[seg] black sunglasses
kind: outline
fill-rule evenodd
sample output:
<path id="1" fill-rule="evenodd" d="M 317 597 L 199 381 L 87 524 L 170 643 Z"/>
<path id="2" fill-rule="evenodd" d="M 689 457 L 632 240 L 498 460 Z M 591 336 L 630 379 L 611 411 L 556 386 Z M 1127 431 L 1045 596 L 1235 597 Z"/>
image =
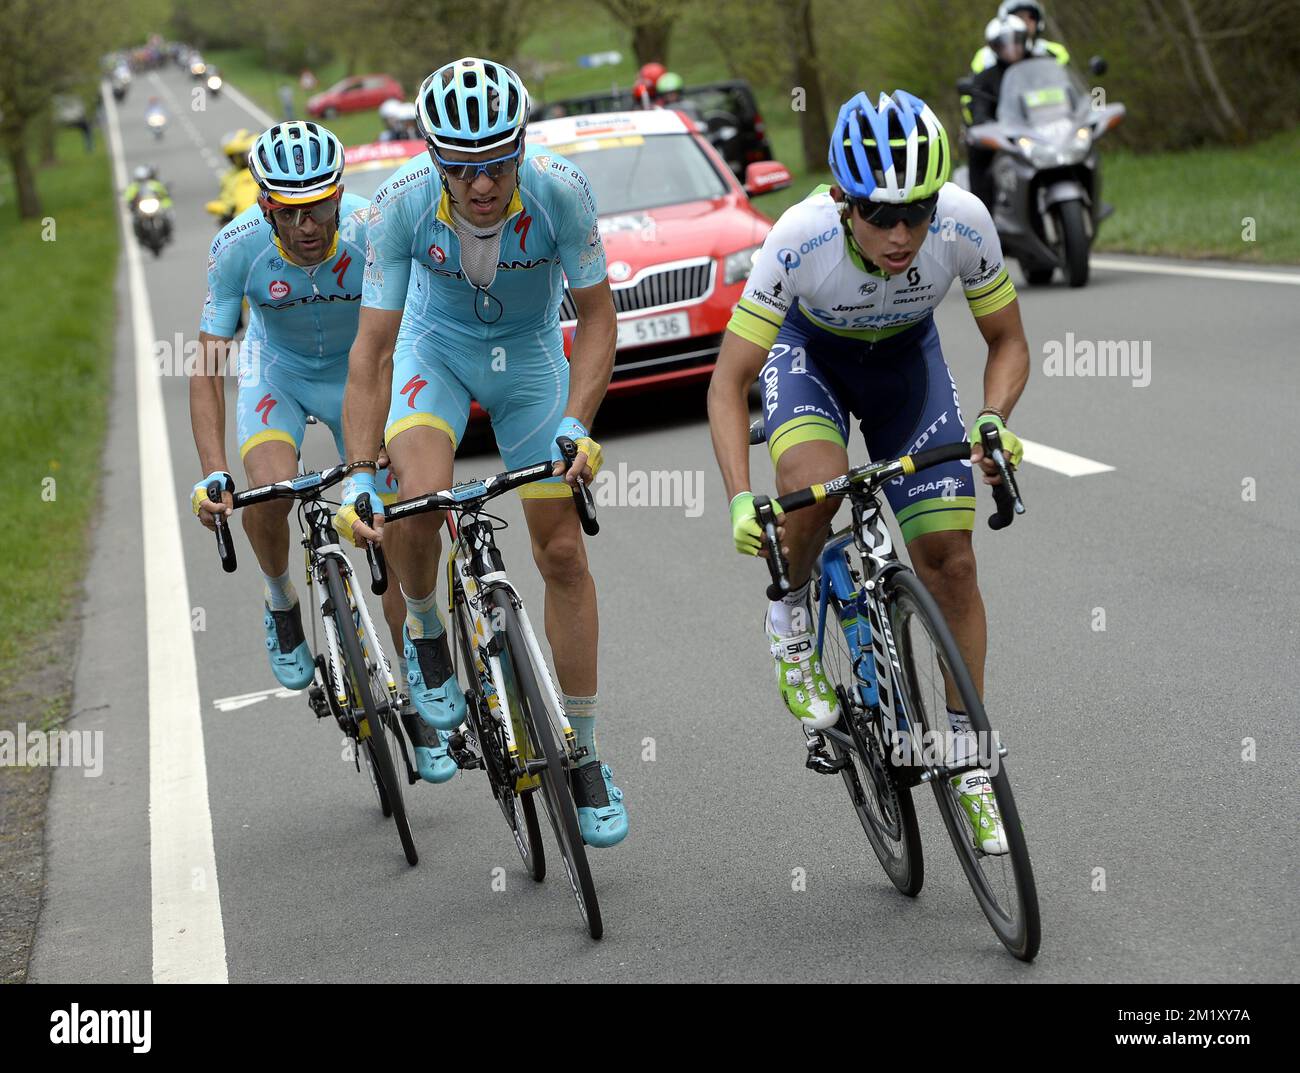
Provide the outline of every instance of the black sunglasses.
<path id="1" fill-rule="evenodd" d="M 938 193 L 921 200 L 902 204 L 891 204 L 879 203 L 861 199 L 849 199 L 849 204 L 865 222 L 875 227 L 887 230 L 891 229 L 901 222 L 911 229 L 932 218 L 937 208 Z"/>

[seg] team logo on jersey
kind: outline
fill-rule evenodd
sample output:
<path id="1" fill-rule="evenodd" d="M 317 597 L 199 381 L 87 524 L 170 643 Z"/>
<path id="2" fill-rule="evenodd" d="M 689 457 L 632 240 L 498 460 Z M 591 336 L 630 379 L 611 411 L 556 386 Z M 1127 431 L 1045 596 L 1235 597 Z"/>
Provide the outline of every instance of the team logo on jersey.
<path id="1" fill-rule="evenodd" d="M 862 296 L 868 296 L 874 293 L 878 286 L 877 282 L 869 281 L 859 286 L 859 294 Z"/>
<path id="2" fill-rule="evenodd" d="M 428 249 L 428 254 L 436 263 L 441 264 L 445 263 L 446 259 L 446 253 L 440 246 L 433 244 Z"/>
<path id="3" fill-rule="evenodd" d="M 526 213 L 522 213 L 514 226 L 514 232 L 520 236 L 520 247 L 521 251 L 526 253 L 526 238 L 531 222 L 531 216 Z"/>
<path id="4" fill-rule="evenodd" d="M 337 283 L 341 289 L 344 285 L 344 278 L 347 270 L 351 263 L 351 257 L 349 253 L 345 253 L 335 264 L 330 271 L 336 275 Z"/>
<path id="5" fill-rule="evenodd" d="M 267 267 L 269 271 L 279 271 L 284 268 L 285 263 L 283 259 L 277 256 L 270 259 L 267 263 Z"/>
<path id="6" fill-rule="evenodd" d="M 619 282 L 625 281 L 631 274 L 631 268 L 625 261 L 617 261 L 608 266 L 608 274 L 612 281 Z"/>
<path id="7" fill-rule="evenodd" d="M 801 256 L 797 251 L 791 248 L 783 248 L 779 250 L 777 255 L 778 261 L 787 272 L 799 267 L 801 263 Z"/>
<path id="8" fill-rule="evenodd" d="M 411 409 L 415 409 L 416 403 L 416 397 L 422 389 L 426 386 L 428 382 L 417 374 L 410 379 L 404 386 L 399 393 L 405 396 L 409 391 L 408 405 Z"/>
<path id="9" fill-rule="evenodd" d="M 290 286 L 286 281 L 280 280 L 276 280 L 271 282 L 268 288 L 271 299 L 280 300 L 288 296 L 291 290 Z"/>

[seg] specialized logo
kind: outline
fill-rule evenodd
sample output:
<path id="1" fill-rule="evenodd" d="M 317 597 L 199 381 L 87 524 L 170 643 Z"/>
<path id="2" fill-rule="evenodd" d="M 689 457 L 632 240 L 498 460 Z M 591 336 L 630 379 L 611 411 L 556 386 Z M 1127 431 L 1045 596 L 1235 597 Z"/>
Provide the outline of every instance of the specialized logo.
<path id="1" fill-rule="evenodd" d="M 526 253 L 526 236 L 531 223 L 531 216 L 526 213 L 522 213 L 514 226 L 514 232 L 520 236 L 520 247 L 521 251 Z"/>
<path id="2" fill-rule="evenodd" d="M 341 289 L 344 285 L 344 277 L 348 268 L 351 263 L 351 257 L 349 253 L 345 253 L 335 264 L 331 270 L 336 277 L 337 283 Z"/>
<path id="3" fill-rule="evenodd" d="M 433 260 L 439 264 L 445 263 L 446 259 L 446 252 L 439 246 L 433 243 L 428 250 L 428 254 Z"/>
<path id="4" fill-rule="evenodd" d="M 269 285 L 268 291 L 272 299 L 279 300 L 287 297 L 291 290 L 290 286 L 286 281 L 280 280 L 274 280 Z"/>
<path id="5" fill-rule="evenodd" d="M 257 404 L 255 408 L 255 412 L 261 414 L 263 424 L 267 426 L 269 416 L 271 411 L 278 401 L 269 393 L 262 397 Z"/>
<path id="6" fill-rule="evenodd" d="M 429 383 L 417 374 L 411 378 L 401 390 L 399 393 L 405 396 L 409 391 L 408 405 L 411 409 L 415 409 L 416 403 L 416 397 L 422 389 Z"/>

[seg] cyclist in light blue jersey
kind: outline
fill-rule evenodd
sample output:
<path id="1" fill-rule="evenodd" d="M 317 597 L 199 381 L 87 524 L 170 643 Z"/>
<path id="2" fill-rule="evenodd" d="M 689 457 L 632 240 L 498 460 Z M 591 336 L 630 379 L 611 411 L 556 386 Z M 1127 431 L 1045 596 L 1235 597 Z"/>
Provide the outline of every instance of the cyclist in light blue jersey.
<path id="1" fill-rule="evenodd" d="M 546 583 L 546 626 L 567 717 L 588 753 L 572 780 L 583 835 L 590 846 L 612 846 L 628 832 L 626 811 L 607 764 L 600 763 L 594 733 L 597 698 L 597 604 L 569 484 L 599 468 L 600 450 L 587 432 L 608 386 L 614 360 L 616 321 L 591 187 L 579 169 L 560 156 L 525 149 L 528 94 L 516 73 L 494 62 L 469 57 L 446 65 L 427 77 L 417 96 L 418 123 L 430 151 L 392 175 L 371 201 L 369 247 L 357 341 L 352 349 L 344 419 L 350 463 L 359 466 L 337 518 L 341 533 L 376 540 L 383 531 L 379 516 L 373 529 L 360 524 L 352 507 L 357 495 L 373 488 L 374 444 L 382 434 L 410 497 L 450 487 L 455 447 L 465 430 L 472 398 L 489 413 L 503 460 L 509 469 L 559 457 L 556 437 L 572 437 L 581 452 L 568 470 L 557 461 L 555 477 L 519 490 L 537 564 Z M 454 675 L 445 630 L 436 608 L 441 515 L 427 514 L 409 519 L 383 538 L 406 600 L 406 645 L 412 700 L 429 724 L 448 730 L 463 721 L 466 703 Z M 566 276 L 577 308 L 577 332 L 566 362 L 558 313 Z"/>
<path id="2" fill-rule="evenodd" d="M 259 187 L 259 201 L 234 219 L 213 241 L 208 262 L 208 291 L 200 320 L 200 345 L 206 361 L 190 380 L 191 421 L 204 477 L 193 489 L 191 506 L 209 529 L 217 512 L 230 513 L 233 484 L 226 457 L 223 371 L 244 300 L 250 305 L 250 323 L 238 355 L 237 440 L 249 485 L 258 486 L 294 477 L 308 415 L 329 427 L 343 456 L 342 408 L 349 350 L 356 333 L 364 270 L 368 201 L 342 191 L 343 147 L 332 133 L 314 123 L 294 122 L 275 125 L 258 137 L 249 155 L 249 168 Z M 313 680 L 314 658 L 304 634 L 298 597 L 289 575 L 289 500 L 277 500 L 240 511 L 245 530 L 263 573 L 265 642 L 273 672 L 284 687 L 303 690 Z M 412 709 L 404 712 L 421 774 L 429 782 L 445 781 L 457 772 L 443 738 L 422 724 Z M 385 611 L 399 654 L 404 607 L 396 593 L 385 596 Z M 209 503 L 206 488 L 215 479 L 226 491 L 222 505 Z M 390 473 L 381 475 L 382 491 L 392 499 L 397 489 Z"/>

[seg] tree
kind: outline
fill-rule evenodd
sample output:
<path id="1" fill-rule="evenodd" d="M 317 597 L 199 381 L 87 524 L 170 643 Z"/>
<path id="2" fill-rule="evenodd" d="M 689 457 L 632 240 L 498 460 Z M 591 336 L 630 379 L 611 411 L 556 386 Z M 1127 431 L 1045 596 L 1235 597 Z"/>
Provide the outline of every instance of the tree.
<path id="1" fill-rule="evenodd" d="M 786 17 L 786 28 L 792 63 L 792 74 L 794 86 L 803 92 L 802 108 L 798 113 L 802 149 L 806 168 L 811 171 L 821 170 L 825 166 L 830 133 L 827 126 L 825 101 L 813 28 L 812 0 L 788 0 L 783 5 Z"/>
<path id="2" fill-rule="evenodd" d="M 670 37 L 674 24 L 687 8 L 687 0 L 600 0 L 601 4 L 622 24 L 632 30 L 632 47 L 638 65 L 653 62 L 667 63 Z"/>

